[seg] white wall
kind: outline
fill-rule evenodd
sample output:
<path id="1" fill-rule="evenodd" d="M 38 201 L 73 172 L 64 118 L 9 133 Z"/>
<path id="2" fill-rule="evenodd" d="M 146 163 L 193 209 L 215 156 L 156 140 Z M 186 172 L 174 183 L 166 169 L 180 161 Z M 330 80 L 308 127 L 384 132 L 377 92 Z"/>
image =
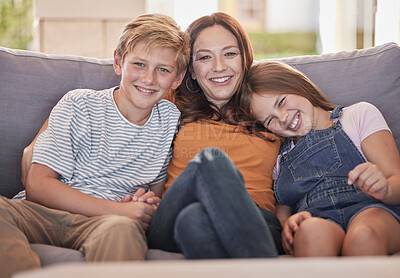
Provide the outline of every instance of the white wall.
<path id="1" fill-rule="evenodd" d="M 400 43 L 400 0 L 378 0 L 377 5 L 376 23 L 375 30 L 375 44 L 377 45 L 382 44 L 386 42 L 395 42 Z"/>
<path id="2" fill-rule="evenodd" d="M 314 32 L 318 31 L 319 0 L 266 0 L 266 23 L 265 27 L 267 31 L 271 33 L 288 32 Z"/>
<path id="3" fill-rule="evenodd" d="M 146 0 L 146 12 L 151 13 L 163 13 L 173 17 L 180 27 L 184 30 L 196 19 L 204 15 L 208 15 L 214 12 L 218 11 L 218 0 L 200 0 L 196 1 L 184 0 Z"/>
<path id="4" fill-rule="evenodd" d="M 111 58 L 121 32 L 123 27 L 130 21 L 137 16 L 145 12 L 145 0 L 41 0 L 36 0 L 36 5 L 35 9 L 36 13 L 35 33 L 37 34 L 35 50 L 51 54 L 64 54 L 81 55 L 102 58 Z"/>

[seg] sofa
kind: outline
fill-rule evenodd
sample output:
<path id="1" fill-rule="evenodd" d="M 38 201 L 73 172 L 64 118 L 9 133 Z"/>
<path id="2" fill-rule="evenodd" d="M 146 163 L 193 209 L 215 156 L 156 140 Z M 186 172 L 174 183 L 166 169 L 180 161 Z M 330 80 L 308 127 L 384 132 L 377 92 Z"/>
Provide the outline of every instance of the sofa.
<path id="1" fill-rule="evenodd" d="M 65 93 L 72 89 L 81 88 L 103 89 L 118 85 L 120 81 L 119 77 L 115 75 L 112 64 L 112 59 L 99 59 L 79 56 L 53 55 L 29 51 L 11 49 L 0 46 L 0 111 L 1 115 L 0 130 L 0 194 L 10 198 L 23 189 L 20 179 L 21 173 L 21 167 L 20 163 L 24 147 L 32 141 L 50 112 L 52 108 Z M 361 101 L 367 101 L 378 107 L 386 119 L 391 129 L 397 145 L 400 149 L 400 47 L 395 43 L 388 43 L 371 48 L 320 55 L 291 57 L 276 59 L 293 66 L 303 72 L 322 89 L 333 103 L 347 105 Z M 84 262 L 84 256 L 80 252 L 60 247 L 56 247 L 39 244 L 32 244 L 32 248 L 37 252 L 41 260 L 42 266 L 47 266 L 58 263 L 73 262 Z M 183 259 L 181 254 L 169 253 L 158 250 L 149 250 L 147 260 Z M 400 266 L 400 260 L 396 264 Z"/>

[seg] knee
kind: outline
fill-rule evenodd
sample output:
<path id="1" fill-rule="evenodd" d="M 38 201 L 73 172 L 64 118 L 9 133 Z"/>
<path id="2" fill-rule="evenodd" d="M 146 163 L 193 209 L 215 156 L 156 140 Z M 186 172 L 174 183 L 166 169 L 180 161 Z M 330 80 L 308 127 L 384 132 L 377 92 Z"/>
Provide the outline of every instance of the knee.
<path id="1" fill-rule="evenodd" d="M 320 228 L 321 222 L 320 224 L 320 219 L 316 217 L 312 217 L 302 221 L 296 233 L 296 237 L 301 237 L 302 241 L 306 241 L 312 243 L 312 242 L 322 231 Z"/>
<path id="2" fill-rule="evenodd" d="M 199 163 L 199 168 L 208 176 L 206 177 L 214 178 L 223 174 L 225 178 L 239 177 L 243 182 L 243 178 L 241 174 L 227 154 L 219 148 L 212 147 L 201 150 L 192 161 Z"/>
<path id="3" fill-rule="evenodd" d="M 215 237 L 216 233 L 213 225 L 203 205 L 199 202 L 196 202 L 189 205 L 180 212 L 176 220 L 174 228 L 174 238 L 176 243 L 181 247 L 181 243 L 184 242 L 191 245 L 198 244 L 207 244 L 207 240 Z"/>
<path id="4" fill-rule="evenodd" d="M 343 244 L 342 251 L 342 256 L 352 256 L 356 255 L 369 254 L 369 252 L 373 252 L 372 250 L 378 247 L 381 248 L 382 244 L 380 237 L 376 231 L 373 226 L 367 225 L 360 225 L 353 227 L 347 233 Z"/>
<path id="5" fill-rule="evenodd" d="M 176 240 L 183 237 L 189 236 L 193 238 L 196 234 L 196 232 L 200 231 L 203 226 L 207 225 L 206 220 L 206 213 L 203 206 L 200 202 L 196 202 L 189 205 L 182 210 L 179 214 L 176 219 L 174 230 L 174 235 Z"/>
<path id="6" fill-rule="evenodd" d="M 145 238 L 144 232 L 140 225 L 135 221 L 129 218 L 124 216 L 114 215 L 107 215 L 102 217 L 96 229 L 95 232 L 103 237 L 108 236 L 118 237 L 119 234 L 121 237 L 132 234 L 138 234 Z"/>
<path id="7" fill-rule="evenodd" d="M 295 246 L 302 246 L 302 248 L 307 247 L 307 248 L 313 246 L 318 243 L 319 245 L 326 237 L 328 232 L 324 226 L 320 218 L 316 217 L 312 217 L 305 220 L 301 223 L 298 229 L 295 234 Z"/>
<path id="8" fill-rule="evenodd" d="M 225 153 L 225 152 L 218 148 L 214 147 L 208 147 L 203 149 L 195 156 L 194 160 L 198 162 L 212 162 L 216 160 L 221 159 L 225 160 L 229 158 L 228 157 Z"/>
<path id="9" fill-rule="evenodd" d="M 84 253 L 87 261 L 114 261 L 137 260 L 143 260 L 147 251 L 147 246 L 144 231 L 137 222 L 127 217 L 115 215 L 109 215 L 99 218 L 99 222 L 87 238 L 82 246 L 79 250 Z"/>

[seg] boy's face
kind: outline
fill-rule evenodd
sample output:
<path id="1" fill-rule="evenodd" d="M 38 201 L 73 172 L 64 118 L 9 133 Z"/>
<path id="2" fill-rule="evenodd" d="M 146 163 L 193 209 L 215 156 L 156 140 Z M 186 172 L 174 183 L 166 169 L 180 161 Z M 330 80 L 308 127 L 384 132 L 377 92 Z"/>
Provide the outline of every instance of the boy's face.
<path id="1" fill-rule="evenodd" d="M 127 53 L 122 64 L 121 58 L 115 55 L 114 60 L 114 68 L 116 73 L 121 76 L 121 83 L 118 98 L 115 99 L 122 114 L 125 112 L 132 113 L 136 111 L 141 111 L 150 114 L 152 107 L 160 100 L 164 98 L 171 89 L 176 89 L 182 81 L 185 73 L 184 71 L 177 76 L 177 69 L 178 65 L 175 59 L 176 55 L 176 51 L 171 48 L 165 47 L 158 47 L 154 48 L 150 51 L 146 51 L 144 42 L 138 42 L 135 46 L 132 51 Z"/>

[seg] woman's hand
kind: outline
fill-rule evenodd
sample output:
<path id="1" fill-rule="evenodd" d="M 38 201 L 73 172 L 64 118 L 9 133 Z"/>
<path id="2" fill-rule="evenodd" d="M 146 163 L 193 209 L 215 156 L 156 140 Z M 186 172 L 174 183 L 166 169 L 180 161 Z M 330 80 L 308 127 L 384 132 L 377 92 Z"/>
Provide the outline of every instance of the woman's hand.
<path id="1" fill-rule="evenodd" d="M 366 162 L 357 166 L 351 171 L 349 173 L 348 184 L 351 185 L 355 183 L 362 191 L 379 200 L 385 199 L 388 193 L 388 181 L 384 174 L 378 166 L 370 162 Z"/>
<path id="2" fill-rule="evenodd" d="M 306 211 L 302 211 L 293 215 L 288 218 L 283 227 L 282 236 L 282 241 L 283 247 L 286 253 L 289 254 L 293 254 L 294 236 L 296 232 L 300 226 L 303 221 L 313 216 L 310 213 Z"/>

